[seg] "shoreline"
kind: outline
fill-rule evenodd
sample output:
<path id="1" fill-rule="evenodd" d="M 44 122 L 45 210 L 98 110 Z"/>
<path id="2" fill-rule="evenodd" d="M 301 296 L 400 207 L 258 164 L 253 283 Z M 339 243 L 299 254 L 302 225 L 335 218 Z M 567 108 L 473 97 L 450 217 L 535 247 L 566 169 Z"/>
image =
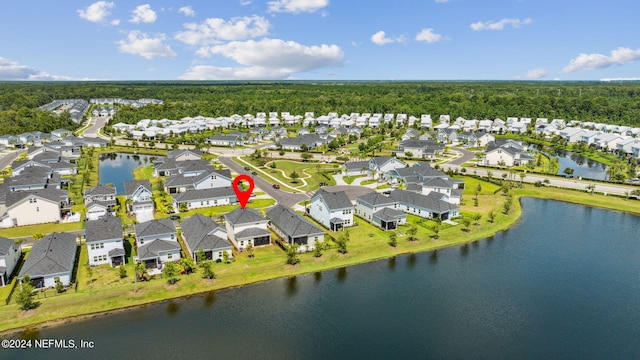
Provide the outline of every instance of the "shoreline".
<path id="1" fill-rule="evenodd" d="M 514 195 L 518 201 L 514 203 L 513 212 L 506 223 L 497 226 L 488 233 L 482 233 L 470 239 L 437 244 L 415 251 L 411 249 L 404 249 L 387 255 L 370 257 L 365 259 L 353 259 L 343 258 L 345 262 L 332 263 L 328 266 L 317 270 L 305 270 L 299 267 L 288 267 L 293 273 L 284 273 L 272 274 L 266 278 L 252 281 L 237 282 L 232 284 L 199 290 L 184 294 L 144 302 L 122 307 L 63 317 L 8 328 L 0 331 L 0 335 L 7 336 L 15 336 L 23 331 L 47 329 L 74 322 L 83 321 L 94 318 L 132 310 L 154 304 L 186 298 L 196 295 L 200 295 L 225 289 L 231 289 L 252 284 L 278 279 L 302 275 L 356 265 L 390 258 L 395 256 L 433 251 L 471 243 L 487 238 L 510 228 L 518 222 L 522 215 L 522 209 L 521 198 L 528 197 L 567 202 L 590 207 L 595 207 L 640 215 L 640 211 L 635 211 L 622 209 L 618 206 L 602 206 L 584 201 L 577 201 L 573 199 L 559 199 L 550 194 L 546 196 L 534 195 L 524 193 Z"/>

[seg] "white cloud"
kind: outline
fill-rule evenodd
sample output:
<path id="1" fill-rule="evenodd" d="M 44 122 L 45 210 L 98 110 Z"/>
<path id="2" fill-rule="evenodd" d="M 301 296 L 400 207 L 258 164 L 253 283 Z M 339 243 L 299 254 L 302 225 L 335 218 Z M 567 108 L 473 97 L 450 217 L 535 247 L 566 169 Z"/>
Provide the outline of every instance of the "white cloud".
<path id="1" fill-rule="evenodd" d="M 285 12 L 292 13 L 296 14 L 304 12 L 312 13 L 325 7 L 329 5 L 329 0 L 279 0 L 275 1 L 268 1 L 268 11 L 273 12 Z"/>
<path id="2" fill-rule="evenodd" d="M 174 38 L 190 45 L 207 45 L 219 43 L 222 41 L 229 41 L 240 40 L 267 35 L 271 25 L 268 20 L 260 16 L 255 15 L 248 17 L 239 17 L 233 18 L 228 21 L 218 18 L 208 18 L 200 24 L 192 23 L 183 24 L 187 31 L 179 32 Z"/>
<path id="3" fill-rule="evenodd" d="M 595 53 L 593 54 L 586 54 L 582 53 L 570 61 L 569 65 L 563 68 L 563 73 L 568 73 L 580 70 L 594 70 L 608 67 L 614 65 L 620 65 L 632 62 L 640 59 L 640 49 L 633 50 L 633 49 L 622 47 L 617 48 L 619 49 L 612 50 L 609 56 Z"/>
<path id="4" fill-rule="evenodd" d="M 296 73 L 305 72 L 325 67 L 338 66 L 343 62 L 344 52 L 336 45 L 307 46 L 291 41 L 286 41 L 278 39 L 263 39 L 259 41 L 251 40 L 242 42 L 236 41 L 221 45 L 201 48 L 202 55 L 219 55 L 233 60 L 242 66 L 234 67 L 193 66 L 181 78 L 198 79 L 285 79 Z"/>
<path id="5" fill-rule="evenodd" d="M 120 52 L 127 53 L 133 55 L 141 56 L 147 59 L 164 58 L 173 58 L 177 56 L 175 52 L 167 45 L 162 42 L 166 39 L 163 33 L 155 37 L 150 37 L 146 34 L 139 31 L 130 31 L 126 40 L 121 40 L 117 42 Z"/>
<path id="6" fill-rule="evenodd" d="M 110 24 L 114 26 L 115 26 L 119 25 L 121 20 L 119 19 L 115 19 L 111 21 Z"/>
<path id="7" fill-rule="evenodd" d="M 379 45 L 381 46 L 386 44 L 389 43 L 397 42 L 402 43 L 406 42 L 406 38 L 403 36 L 399 36 L 395 38 L 390 38 L 386 37 L 386 33 L 383 31 L 378 31 L 378 32 L 372 35 L 370 39 L 374 44 Z"/>
<path id="8" fill-rule="evenodd" d="M 150 8 L 152 7 L 148 4 L 143 4 L 145 5 L 140 5 L 135 8 L 132 12 L 132 17 L 129 21 L 133 23 L 154 23 L 157 19 L 157 15 L 155 11 Z"/>
<path id="9" fill-rule="evenodd" d="M 191 6 L 183 6 L 185 7 L 181 7 L 178 11 L 186 16 L 190 17 L 194 17 L 195 16 L 195 12 Z"/>
<path id="10" fill-rule="evenodd" d="M 251 4 L 252 3 L 251 0 L 242 0 L 244 1 L 240 1 L 240 5 L 242 6 L 246 6 Z"/>
<path id="11" fill-rule="evenodd" d="M 85 19 L 91 22 L 103 22 L 110 13 L 110 9 L 116 6 L 113 2 L 99 1 L 90 5 L 84 9 L 77 10 L 77 12 L 81 18 Z"/>
<path id="12" fill-rule="evenodd" d="M 425 28 L 418 33 L 415 38 L 416 41 L 421 41 L 429 43 L 434 43 L 439 41 L 443 38 L 441 34 L 434 33 L 432 28 Z"/>
<path id="13" fill-rule="evenodd" d="M 529 71 L 524 75 L 525 78 L 532 79 L 539 79 L 545 77 L 548 73 L 548 71 L 544 68 L 539 67 L 541 68 L 536 68 Z"/>
<path id="14" fill-rule="evenodd" d="M 620 77 L 616 78 L 605 78 L 599 80 L 605 82 L 618 81 L 640 81 L 640 77 Z"/>
<path id="15" fill-rule="evenodd" d="M 190 67 L 179 79 L 182 80 L 263 80 L 273 80 L 286 79 L 291 73 L 283 70 L 275 71 L 273 69 L 261 67 L 220 67 L 200 65 Z"/>
<path id="16" fill-rule="evenodd" d="M 518 28 L 524 25 L 528 25 L 533 22 L 531 18 L 520 19 L 514 18 L 504 18 L 497 22 L 490 21 L 484 22 L 479 21 L 470 25 L 470 26 L 474 31 L 493 30 L 504 30 L 505 26 L 510 25 L 514 28 Z"/>
<path id="17" fill-rule="evenodd" d="M 20 80 L 43 81 L 48 81 L 75 80 L 74 78 L 66 76 L 52 75 L 29 66 L 25 65 L 21 65 L 16 62 L 0 57 L 0 80 L 18 81 Z"/>

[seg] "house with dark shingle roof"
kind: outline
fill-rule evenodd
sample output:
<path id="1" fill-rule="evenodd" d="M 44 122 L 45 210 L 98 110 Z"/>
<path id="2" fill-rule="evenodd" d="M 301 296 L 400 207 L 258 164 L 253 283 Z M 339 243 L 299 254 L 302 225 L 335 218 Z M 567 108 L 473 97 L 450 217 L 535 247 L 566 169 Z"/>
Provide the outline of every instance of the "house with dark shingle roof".
<path id="1" fill-rule="evenodd" d="M 14 271 L 15 267 L 19 260 L 21 255 L 21 246 L 12 239 L 0 237 L 0 287 L 4 287 L 9 281 L 9 278 Z"/>
<path id="2" fill-rule="evenodd" d="M 87 220 L 95 220 L 109 213 L 113 213 L 115 205 L 117 204 L 116 195 L 116 188 L 111 186 L 99 185 L 98 186 L 89 188 L 84 192 L 84 204 L 87 209 L 86 216 Z"/>
<path id="3" fill-rule="evenodd" d="M 164 262 L 172 262 L 179 261 L 181 248 L 177 239 L 177 232 L 173 221 L 169 219 L 157 219 L 134 225 L 134 228 L 138 250 L 138 256 L 133 258 L 135 262 L 144 262 L 147 268 L 156 268 L 161 269 Z"/>
<path id="4" fill-rule="evenodd" d="M 199 190 L 212 188 L 227 187 L 231 186 L 232 177 L 229 169 L 225 169 L 219 170 L 211 168 L 212 169 L 195 176 L 186 176 L 184 173 L 171 176 L 164 181 L 165 191 L 170 194 L 178 193 L 193 190 Z"/>
<path id="5" fill-rule="evenodd" d="M 284 138 L 280 139 L 278 143 L 282 148 L 284 150 L 299 151 L 303 149 L 303 145 L 306 146 L 306 149 L 310 150 L 327 143 L 327 140 L 322 138 L 316 134 L 307 134 L 292 138 Z"/>
<path id="6" fill-rule="evenodd" d="M 24 275 L 29 275 L 31 279 L 31 284 L 37 288 L 47 288 L 55 286 L 55 279 L 59 278 L 63 285 L 68 286 L 72 280 L 77 248 L 76 239 L 76 235 L 68 233 L 62 233 L 54 232 L 43 237 L 41 240 L 34 242 L 30 252 L 19 274 L 19 278 L 23 279 Z"/>
<path id="7" fill-rule="evenodd" d="M 204 141 L 210 145 L 219 146 L 225 146 L 232 147 L 245 145 L 244 144 L 243 136 L 236 134 L 215 134 Z"/>
<path id="8" fill-rule="evenodd" d="M 405 163 L 393 157 L 387 156 L 379 156 L 377 157 L 373 157 L 369 160 L 369 164 L 368 168 L 373 174 L 373 178 L 376 179 L 385 176 L 386 173 L 393 170 L 406 167 Z"/>
<path id="9" fill-rule="evenodd" d="M 376 192 L 372 192 L 356 198 L 355 214 L 360 217 L 368 221 L 385 230 L 395 230 L 398 226 L 406 223 L 406 214 L 399 210 L 399 205 L 398 201 L 392 199 L 382 194 Z"/>
<path id="10" fill-rule="evenodd" d="M 310 207 L 307 209 L 310 216 L 327 228 L 333 231 L 337 231 L 354 225 L 353 216 L 353 205 L 344 191 L 329 192 L 321 188 L 312 196 Z"/>
<path id="11" fill-rule="evenodd" d="M 447 201 L 447 195 L 435 192 L 431 192 L 426 195 L 419 194 L 411 191 L 396 189 L 390 193 L 389 197 L 393 200 L 397 201 L 399 205 L 398 209 L 406 213 L 415 215 L 429 219 L 438 217 L 442 220 L 459 217 L 459 207 Z"/>
<path id="12" fill-rule="evenodd" d="M 267 211 L 266 214 L 270 221 L 271 228 L 288 244 L 300 244 L 299 252 L 315 250 L 315 242 L 324 242 L 324 231 L 291 209 L 280 205 L 276 205 Z"/>
<path id="13" fill-rule="evenodd" d="M 184 220 L 181 225 L 182 235 L 189 254 L 196 261 L 197 253 L 201 248 L 207 260 L 223 261 L 225 250 L 231 259 L 233 256 L 233 247 L 227 239 L 227 231 L 221 225 L 214 221 L 209 217 L 199 214 L 197 214 Z"/>
<path id="14" fill-rule="evenodd" d="M 190 190 L 185 192 L 173 194 L 171 195 L 173 199 L 173 206 L 175 211 L 180 211 L 181 205 L 188 210 L 200 208 L 234 204 L 238 202 L 237 197 L 232 187 L 225 187 L 197 190 Z"/>
<path id="15" fill-rule="evenodd" d="M 200 150 L 184 149 L 178 149 L 167 152 L 167 158 L 178 162 L 182 161 L 191 160 L 200 160 L 202 157 L 202 153 Z"/>
<path id="16" fill-rule="evenodd" d="M 225 225 L 227 232 L 227 236 L 238 249 L 244 249 L 250 242 L 254 247 L 258 246 L 271 245 L 270 231 L 267 228 L 268 220 L 261 215 L 257 210 L 247 207 L 243 209 L 239 207 L 225 215 Z"/>
<path id="17" fill-rule="evenodd" d="M 347 162 L 343 164 L 342 169 L 342 174 L 346 176 L 364 175 L 368 173 L 369 165 L 369 161 L 365 160 L 366 161 L 361 161 Z"/>
<path id="18" fill-rule="evenodd" d="M 31 191 L 19 191 L 9 192 L 6 196 L 6 212 L 1 219 L 2 227 L 7 227 L 29 225 L 46 223 L 59 222 L 63 216 L 71 211 L 71 205 L 69 204 L 68 193 L 65 191 L 52 188 L 47 188 Z"/>
<path id="19" fill-rule="evenodd" d="M 408 157 L 407 153 L 409 153 L 413 159 L 432 159 L 443 153 L 444 149 L 444 145 L 436 142 L 432 140 L 422 140 L 408 139 L 400 142 L 398 146 L 398 150 L 394 152 L 397 156 L 402 157 Z"/>
<path id="20" fill-rule="evenodd" d="M 154 208 L 154 204 L 152 198 L 152 187 L 149 180 L 136 180 L 124 182 L 125 194 L 131 201 L 129 205 L 129 211 L 136 214 L 146 212 L 146 213 L 153 212 Z"/>
<path id="21" fill-rule="evenodd" d="M 123 237 L 122 222 L 120 218 L 112 215 L 106 215 L 99 219 L 87 221 L 85 233 L 90 267 L 103 264 L 109 264 L 113 267 L 119 266 L 125 263 L 125 251 L 123 241 Z"/>

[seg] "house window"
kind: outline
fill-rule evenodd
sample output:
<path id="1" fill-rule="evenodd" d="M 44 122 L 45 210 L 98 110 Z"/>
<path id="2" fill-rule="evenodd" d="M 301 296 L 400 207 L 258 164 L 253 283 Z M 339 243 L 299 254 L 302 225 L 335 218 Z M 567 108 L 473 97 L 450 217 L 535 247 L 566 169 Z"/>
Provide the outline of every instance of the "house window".
<path id="1" fill-rule="evenodd" d="M 175 234 L 171 234 L 171 238 L 172 240 L 175 239 Z"/>
<path id="2" fill-rule="evenodd" d="M 100 243 L 99 246 L 100 249 L 104 248 L 104 243 Z"/>
<path id="3" fill-rule="evenodd" d="M 39 207 L 36 207 L 36 211 L 39 212 Z"/>
<path id="4" fill-rule="evenodd" d="M 167 256 L 168 259 L 172 259 L 173 255 L 172 253 L 169 253 Z"/>
<path id="5" fill-rule="evenodd" d="M 97 262 L 98 260 L 98 256 L 94 256 L 93 259 L 94 262 Z"/>
<path id="6" fill-rule="evenodd" d="M 95 244 L 91 244 L 90 246 L 91 250 L 95 250 Z M 95 262 L 95 259 L 94 260 Z"/>
<path id="7" fill-rule="evenodd" d="M 244 241 L 241 241 L 240 244 L 241 247 L 244 246 Z"/>

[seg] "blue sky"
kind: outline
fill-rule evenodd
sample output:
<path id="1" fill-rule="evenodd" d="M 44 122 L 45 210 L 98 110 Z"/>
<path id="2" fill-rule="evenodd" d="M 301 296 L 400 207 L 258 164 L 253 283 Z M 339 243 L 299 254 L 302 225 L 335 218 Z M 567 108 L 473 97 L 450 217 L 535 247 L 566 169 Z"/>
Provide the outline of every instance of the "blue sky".
<path id="1" fill-rule="evenodd" d="M 148 1 L 4 0 L 0 17 L 0 80 L 248 80 L 271 79 L 330 80 L 555 80 L 640 79 L 640 3 L 636 0 L 337 0 L 268 0 Z"/>

